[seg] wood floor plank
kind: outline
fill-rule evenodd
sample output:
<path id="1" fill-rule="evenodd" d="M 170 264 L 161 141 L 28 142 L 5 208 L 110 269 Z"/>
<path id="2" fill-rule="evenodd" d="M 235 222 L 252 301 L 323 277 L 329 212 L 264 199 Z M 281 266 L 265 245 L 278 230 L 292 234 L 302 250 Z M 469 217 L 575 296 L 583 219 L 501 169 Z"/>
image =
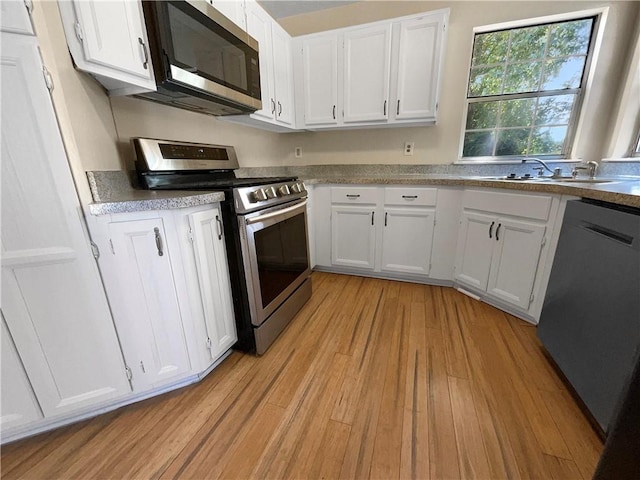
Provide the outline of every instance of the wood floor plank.
<path id="1" fill-rule="evenodd" d="M 548 455 L 544 455 L 545 461 L 551 480 L 582 480 L 583 478 L 577 466 L 573 460 L 564 459 Z"/>
<path id="2" fill-rule="evenodd" d="M 449 386 L 458 452 L 461 477 L 467 479 L 485 479 L 491 476 L 489 465 L 485 451 L 484 444 L 474 403 L 470 381 L 454 377 L 449 377 Z"/>
<path id="3" fill-rule="evenodd" d="M 313 273 L 313 297 L 263 357 L 257 357 L 235 352 L 199 383 L 57 430 L 2 447 L 2 479 L 110 479 L 205 478 L 209 479 L 404 478 L 434 479 L 483 478 L 591 478 L 603 445 L 544 354 L 533 327 L 490 306 L 471 299 L 449 288 L 317 272 Z"/>

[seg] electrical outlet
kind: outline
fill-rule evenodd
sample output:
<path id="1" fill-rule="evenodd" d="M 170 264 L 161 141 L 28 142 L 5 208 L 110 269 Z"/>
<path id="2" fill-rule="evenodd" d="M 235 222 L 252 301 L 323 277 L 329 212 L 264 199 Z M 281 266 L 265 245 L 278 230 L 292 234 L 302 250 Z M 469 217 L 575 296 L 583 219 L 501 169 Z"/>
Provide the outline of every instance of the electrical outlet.
<path id="1" fill-rule="evenodd" d="M 405 156 L 412 156 L 414 153 L 414 142 L 405 142 L 404 147 L 404 152 L 403 152 Z"/>
<path id="2" fill-rule="evenodd" d="M 294 152 L 295 159 L 296 158 L 302 158 L 302 148 L 300 147 L 295 147 Z"/>

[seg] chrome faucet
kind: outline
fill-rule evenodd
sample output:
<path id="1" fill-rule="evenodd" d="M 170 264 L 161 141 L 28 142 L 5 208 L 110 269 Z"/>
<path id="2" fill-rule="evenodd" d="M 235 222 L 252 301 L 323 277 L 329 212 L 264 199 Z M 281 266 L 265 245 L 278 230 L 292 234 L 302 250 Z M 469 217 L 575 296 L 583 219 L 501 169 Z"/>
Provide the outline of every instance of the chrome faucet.
<path id="1" fill-rule="evenodd" d="M 551 173 L 551 178 L 557 178 L 562 177 L 562 168 L 558 167 L 552 170 L 545 162 L 537 158 L 531 157 L 527 158 L 523 158 L 522 161 L 523 164 L 527 162 L 528 160 L 538 162 L 542 167 L 537 167 L 538 171 L 539 171 L 538 176 L 542 176 L 543 169 L 545 169 Z"/>
<path id="2" fill-rule="evenodd" d="M 587 170 L 588 175 L 590 180 L 595 178 L 598 166 L 598 163 L 594 161 L 589 161 L 582 165 L 573 166 L 571 174 L 573 178 L 576 178 L 579 171 L 582 170 Z"/>

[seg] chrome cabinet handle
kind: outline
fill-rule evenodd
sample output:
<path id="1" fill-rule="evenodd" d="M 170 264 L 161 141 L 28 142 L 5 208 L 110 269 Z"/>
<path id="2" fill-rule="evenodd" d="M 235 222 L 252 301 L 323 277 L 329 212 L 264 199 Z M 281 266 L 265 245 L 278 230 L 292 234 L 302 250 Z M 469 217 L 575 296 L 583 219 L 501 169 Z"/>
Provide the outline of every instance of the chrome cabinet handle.
<path id="1" fill-rule="evenodd" d="M 155 237 L 155 241 L 158 254 L 158 256 L 163 256 L 164 252 L 163 251 L 163 244 L 161 235 L 158 227 L 154 228 Z"/>
<path id="2" fill-rule="evenodd" d="M 386 228 L 387 224 L 388 212 L 385 212 L 384 225 Z"/>
<path id="3" fill-rule="evenodd" d="M 147 48 L 145 43 L 141 37 L 138 38 L 138 39 L 143 51 L 144 57 L 143 67 L 146 71 L 148 68 L 148 53 Z"/>
<path id="4" fill-rule="evenodd" d="M 386 116 L 387 114 L 387 100 L 384 101 L 383 110 L 383 115 Z"/>
<path id="5" fill-rule="evenodd" d="M 332 111 L 333 115 L 333 119 L 336 119 L 336 105 L 333 105 L 333 109 Z"/>
<path id="6" fill-rule="evenodd" d="M 372 211 L 371 220 L 371 224 L 373 227 L 374 223 L 374 217 L 375 211 Z"/>
<path id="7" fill-rule="evenodd" d="M 279 110 L 278 112 L 278 116 L 280 117 L 282 113 L 282 105 L 280 101 L 276 102 L 278 103 Z"/>
<path id="8" fill-rule="evenodd" d="M 399 115 L 400 105 L 400 99 L 398 99 L 397 102 L 397 109 L 396 114 Z"/>
<path id="9" fill-rule="evenodd" d="M 495 222 L 496 221 L 492 222 L 489 228 L 489 238 L 493 238 L 492 236 L 493 230 L 494 224 L 495 226 Z"/>
<path id="10" fill-rule="evenodd" d="M 361 196 L 358 194 L 346 194 L 346 197 L 349 198 L 356 199 L 354 198 L 358 198 Z"/>
<path id="11" fill-rule="evenodd" d="M 496 230 L 496 241 L 499 241 L 499 232 L 501 227 L 501 223 L 499 223 Z"/>
<path id="12" fill-rule="evenodd" d="M 276 106 L 275 102 L 273 98 L 270 99 L 272 108 L 271 109 L 271 113 L 274 114 L 276 110 Z"/>
<path id="13" fill-rule="evenodd" d="M 219 217 L 220 216 L 216 215 L 216 219 L 218 231 L 218 239 L 221 240 L 222 238 L 222 222 Z"/>

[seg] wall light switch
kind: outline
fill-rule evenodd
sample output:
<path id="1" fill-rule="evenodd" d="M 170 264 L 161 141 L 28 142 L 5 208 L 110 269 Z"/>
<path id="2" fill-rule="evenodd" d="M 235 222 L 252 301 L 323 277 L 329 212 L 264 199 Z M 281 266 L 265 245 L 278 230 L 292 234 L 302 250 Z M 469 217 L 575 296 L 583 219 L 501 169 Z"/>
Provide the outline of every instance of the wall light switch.
<path id="1" fill-rule="evenodd" d="M 412 156 L 414 153 L 414 142 L 405 142 L 404 147 L 404 152 L 403 152 L 405 156 Z"/>
<path id="2" fill-rule="evenodd" d="M 294 152 L 295 159 L 296 158 L 302 158 L 302 148 L 300 147 L 295 147 Z"/>

